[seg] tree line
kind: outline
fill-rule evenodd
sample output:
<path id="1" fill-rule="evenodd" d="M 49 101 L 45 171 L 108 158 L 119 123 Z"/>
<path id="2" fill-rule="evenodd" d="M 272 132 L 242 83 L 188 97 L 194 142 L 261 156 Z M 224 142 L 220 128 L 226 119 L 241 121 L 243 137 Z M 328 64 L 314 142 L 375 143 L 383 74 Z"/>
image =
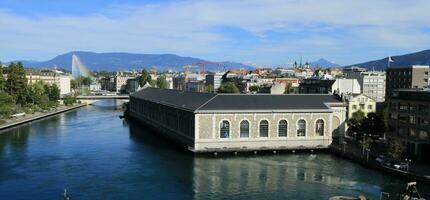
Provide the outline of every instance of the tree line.
<path id="1" fill-rule="evenodd" d="M 60 90 L 56 84 L 48 85 L 42 82 L 37 82 L 33 84 L 29 85 L 26 76 L 24 67 L 20 61 L 16 63 L 10 63 L 6 68 L 0 67 L 0 119 L 8 118 L 14 113 L 22 113 L 20 112 L 31 113 L 46 110 L 58 106 L 58 101 L 60 98 Z"/>
<path id="2" fill-rule="evenodd" d="M 139 78 L 139 86 L 142 87 L 147 84 L 151 85 L 150 86 L 159 88 L 164 89 L 168 88 L 168 83 L 166 79 L 166 76 L 163 75 L 158 77 L 156 80 L 153 80 L 149 72 L 145 69 L 143 69 L 142 72 L 141 76 Z"/>
<path id="3" fill-rule="evenodd" d="M 376 138 L 382 137 L 387 131 L 388 115 L 388 111 L 386 108 L 382 114 L 368 113 L 367 116 L 360 110 L 353 113 L 352 118 L 348 119 L 347 123 L 348 127 L 348 131 L 347 132 L 350 136 L 354 136 L 355 138 L 362 138 L 362 140 L 360 139 L 360 145 L 365 149 L 370 149 Z M 387 153 L 390 158 L 396 161 L 400 160 L 403 158 L 405 151 L 405 147 L 400 141 L 394 140 L 388 143 Z"/>

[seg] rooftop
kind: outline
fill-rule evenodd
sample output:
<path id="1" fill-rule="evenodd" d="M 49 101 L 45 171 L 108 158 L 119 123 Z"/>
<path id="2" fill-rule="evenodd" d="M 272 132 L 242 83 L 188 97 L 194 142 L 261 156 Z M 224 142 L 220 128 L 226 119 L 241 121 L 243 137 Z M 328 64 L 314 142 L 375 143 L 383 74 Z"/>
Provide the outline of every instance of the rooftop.
<path id="1" fill-rule="evenodd" d="M 224 94 L 202 93 L 176 90 L 151 88 L 146 88 L 131 95 L 133 97 L 161 104 L 194 112 L 209 111 L 240 111 L 244 112 L 251 111 L 265 111 L 288 110 L 328 110 L 331 108 L 326 104 L 343 104 L 335 96 L 328 94 L 284 94 L 280 95 L 260 94 Z"/>
<path id="2" fill-rule="evenodd" d="M 429 65 L 408 65 L 404 66 L 391 66 L 386 69 L 404 69 L 408 68 L 407 69 L 411 68 L 416 69 L 429 69 L 430 67 Z"/>

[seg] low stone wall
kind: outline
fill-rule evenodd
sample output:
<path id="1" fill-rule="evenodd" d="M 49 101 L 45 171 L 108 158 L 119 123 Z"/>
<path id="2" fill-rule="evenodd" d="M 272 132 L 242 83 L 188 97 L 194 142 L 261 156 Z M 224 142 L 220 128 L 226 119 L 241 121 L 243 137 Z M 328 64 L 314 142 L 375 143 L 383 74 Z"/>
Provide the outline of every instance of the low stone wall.
<path id="1" fill-rule="evenodd" d="M 331 139 L 292 139 L 285 138 L 281 139 L 246 139 L 238 140 L 226 139 L 222 141 L 216 140 L 198 140 L 195 145 L 194 152 L 221 152 L 230 151 L 234 152 L 239 151 L 254 151 L 277 150 L 289 150 L 312 149 L 327 149 L 330 145 L 332 141 Z"/>

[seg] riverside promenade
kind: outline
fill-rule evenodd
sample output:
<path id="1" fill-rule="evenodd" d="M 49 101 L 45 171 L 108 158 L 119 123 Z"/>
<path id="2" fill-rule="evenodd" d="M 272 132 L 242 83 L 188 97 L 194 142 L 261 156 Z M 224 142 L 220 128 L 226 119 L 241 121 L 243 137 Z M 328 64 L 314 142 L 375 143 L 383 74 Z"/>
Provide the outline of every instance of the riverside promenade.
<path id="1" fill-rule="evenodd" d="M 6 123 L 0 125 L 0 131 L 13 127 L 27 123 L 33 121 L 41 119 L 55 115 L 61 113 L 76 109 L 88 105 L 86 104 L 77 104 L 79 105 L 67 106 L 62 106 L 58 107 L 51 111 L 47 112 L 37 112 L 33 114 L 26 114 L 25 116 L 21 117 L 12 118 L 12 119 L 6 121 Z"/>
<path id="2" fill-rule="evenodd" d="M 430 183 L 430 168 L 429 164 L 421 163 L 417 161 L 412 161 L 409 165 L 409 171 L 400 170 L 390 167 L 385 166 L 379 163 L 375 160 L 377 156 L 387 154 L 381 149 L 387 149 L 381 146 L 384 144 L 373 144 L 370 151 L 368 156 L 366 150 L 364 155 L 361 146 L 360 148 L 359 142 L 355 140 L 347 139 L 345 144 L 336 142 L 332 144 L 330 149 L 333 154 L 340 157 L 344 158 L 362 165 L 366 167 L 381 171 L 386 173 L 407 179 L 410 181 L 420 181 Z"/>

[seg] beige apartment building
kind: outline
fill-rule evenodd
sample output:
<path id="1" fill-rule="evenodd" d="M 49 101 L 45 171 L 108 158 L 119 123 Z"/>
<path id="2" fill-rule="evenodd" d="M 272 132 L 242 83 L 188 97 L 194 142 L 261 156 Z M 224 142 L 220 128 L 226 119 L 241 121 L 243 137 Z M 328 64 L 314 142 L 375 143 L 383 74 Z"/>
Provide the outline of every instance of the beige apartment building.
<path id="1" fill-rule="evenodd" d="M 31 71 L 27 71 L 26 76 L 28 84 L 33 84 L 39 81 L 41 81 L 46 84 L 51 85 L 56 84 L 58 87 L 60 91 L 60 95 L 70 94 L 71 92 L 71 87 L 70 83 L 71 79 L 71 76 L 63 73 L 59 73 L 49 70 L 39 70 L 41 71 L 35 70 L 29 70 Z"/>
<path id="2" fill-rule="evenodd" d="M 345 134 L 346 106 L 332 95 L 326 94 L 289 94 L 279 95 L 257 94 L 219 94 L 190 92 L 164 89 L 147 88 L 131 95 L 129 106 L 126 116 L 155 129 L 160 133 L 194 152 L 250 151 L 267 150 L 300 149 L 319 149 L 328 148 L 334 138 Z"/>
<path id="3" fill-rule="evenodd" d="M 348 103 L 348 118 L 352 118 L 353 114 L 358 111 L 362 111 L 366 117 L 368 113 L 376 112 L 376 101 L 373 99 L 363 94 L 359 94 L 351 98 Z"/>

